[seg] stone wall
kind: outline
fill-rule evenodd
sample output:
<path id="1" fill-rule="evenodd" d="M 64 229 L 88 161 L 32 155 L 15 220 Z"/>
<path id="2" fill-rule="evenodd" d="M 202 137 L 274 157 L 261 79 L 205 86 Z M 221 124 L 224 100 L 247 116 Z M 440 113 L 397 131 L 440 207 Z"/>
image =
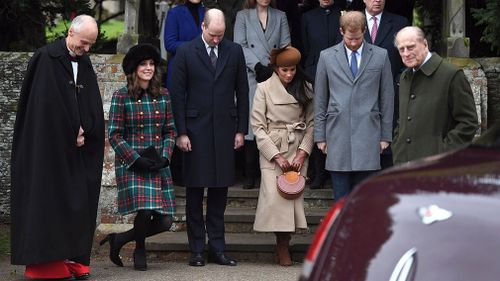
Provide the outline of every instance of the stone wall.
<path id="1" fill-rule="evenodd" d="M 487 117 L 488 127 L 495 123 L 500 121 L 500 58 L 496 57 L 497 58 L 480 58 L 476 60 L 481 66 L 486 76 L 488 85 L 487 90 L 487 109 L 488 107 Z"/>
<path id="2" fill-rule="evenodd" d="M 8 219 L 10 211 L 9 206 L 10 171 L 10 151 L 17 104 L 23 77 L 31 53 L 10 53 L 0 52 L 0 219 Z M 473 90 L 480 120 L 483 129 L 487 127 L 486 115 L 490 124 L 495 120 L 500 120 L 500 95 L 499 91 L 500 71 L 500 59 L 494 58 L 492 59 L 482 59 L 477 61 L 469 59 L 450 59 L 451 62 L 463 67 Z M 107 122 L 111 97 L 113 92 L 124 85 L 125 81 L 121 68 L 122 55 L 92 55 L 91 59 L 97 74 L 104 105 L 104 117 Z M 105 223 L 125 223 L 130 222 L 131 216 L 122 217 L 116 214 L 116 191 L 114 175 L 114 154 L 107 141 L 106 142 L 104 165 L 100 203 L 99 221 Z M 494 113 L 486 111 L 488 99 L 493 99 L 494 102 L 488 102 L 488 108 L 495 108 Z M 493 87 L 488 88 L 491 79 Z"/>

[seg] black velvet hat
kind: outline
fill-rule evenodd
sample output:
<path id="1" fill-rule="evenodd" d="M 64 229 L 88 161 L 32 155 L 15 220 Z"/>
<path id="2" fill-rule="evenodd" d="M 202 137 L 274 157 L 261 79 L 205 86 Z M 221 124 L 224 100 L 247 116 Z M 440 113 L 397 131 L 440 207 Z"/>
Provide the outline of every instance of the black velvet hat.
<path id="1" fill-rule="evenodd" d="M 161 56 L 157 48 L 150 44 L 145 43 L 141 43 L 136 45 L 129 49 L 123 60 L 122 66 L 123 70 L 126 75 L 130 74 L 134 72 L 141 61 L 148 59 L 152 59 L 157 67 L 161 61 Z"/>

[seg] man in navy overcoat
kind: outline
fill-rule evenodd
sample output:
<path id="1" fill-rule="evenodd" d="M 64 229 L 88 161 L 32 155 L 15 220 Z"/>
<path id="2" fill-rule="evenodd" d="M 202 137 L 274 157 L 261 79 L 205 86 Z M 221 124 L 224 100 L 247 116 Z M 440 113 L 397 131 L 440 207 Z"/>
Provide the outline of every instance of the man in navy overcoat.
<path id="1" fill-rule="evenodd" d="M 191 255 L 189 266 L 202 266 L 206 264 L 202 254 L 205 247 L 205 232 L 208 233 L 209 254 L 208 261 L 224 265 L 236 265 L 236 261 L 225 255 L 224 218 L 228 187 L 233 184 L 235 171 L 234 151 L 244 145 L 244 136 L 248 130 L 248 85 L 244 55 L 241 46 L 223 38 L 225 30 L 224 15 L 219 9 L 211 9 L 206 12 L 202 27 L 202 35 L 178 48 L 172 72 L 172 85 L 171 90 L 175 122 L 178 132 L 177 145 L 184 155 L 184 165 L 183 169 L 186 188 L 186 201 L 187 231 Z M 207 189 L 207 204 L 206 223 L 203 219 L 203 199 L 205 186 Z"/>

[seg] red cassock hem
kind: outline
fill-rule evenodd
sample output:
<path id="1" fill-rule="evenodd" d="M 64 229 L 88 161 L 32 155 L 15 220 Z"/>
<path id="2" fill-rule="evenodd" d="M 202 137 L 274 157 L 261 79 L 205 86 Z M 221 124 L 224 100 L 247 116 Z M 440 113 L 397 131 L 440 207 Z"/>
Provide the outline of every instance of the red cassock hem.
<path id="1" fill-rule="evenodd" d="M 57 261 L 39 264 L 31 265 L 27 265 L 24 276 L 30 279 L 62 279 L 74 277 L 79 277 L 84 276 L 89 274 L 90 267 L 82 264 L 67 260 L 63 261 Z"/>
<path id="2" fill-rule="evenodd" d="M 39 264 L 27 265 L 24 275 L 26 278 L 33 279 L 51 279 L 68 278 L 72 276 L 72 275 L 65 263 L 61 260 L 62 261 L 57 261 Z"/>

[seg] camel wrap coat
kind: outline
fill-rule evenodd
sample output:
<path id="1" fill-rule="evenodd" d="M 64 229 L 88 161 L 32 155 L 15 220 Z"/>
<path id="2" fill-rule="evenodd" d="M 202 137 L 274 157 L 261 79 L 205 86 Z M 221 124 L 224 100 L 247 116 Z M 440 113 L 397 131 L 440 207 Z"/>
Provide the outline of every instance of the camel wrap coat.
<path id="1" fill-rule="evenodd" d="M 294 97 L 287 92 L 275 72 L 272 77 L 266 81 L 258 84 L 253 103 L 253 108 L 251 112 L 251 124 L 260 154 L 261 182 L 254 226 L 254 231 L 270 232 L 279 231 L 294 232 L 296 228 L 306 228 L 307 226 L 302 196 L 294 200 L 288 200 L 281 197 L 278 192 L 276 178 L 282 171 L 272 158 L 280 152 L 290 163 L 299 148 L 310 154 L 313 146 L 313 123 L 314 115 L 312 102 L 303 110 Z M 306 175 L 308 160 L 306 159 L 301 169 L 301 174 Z"/>

